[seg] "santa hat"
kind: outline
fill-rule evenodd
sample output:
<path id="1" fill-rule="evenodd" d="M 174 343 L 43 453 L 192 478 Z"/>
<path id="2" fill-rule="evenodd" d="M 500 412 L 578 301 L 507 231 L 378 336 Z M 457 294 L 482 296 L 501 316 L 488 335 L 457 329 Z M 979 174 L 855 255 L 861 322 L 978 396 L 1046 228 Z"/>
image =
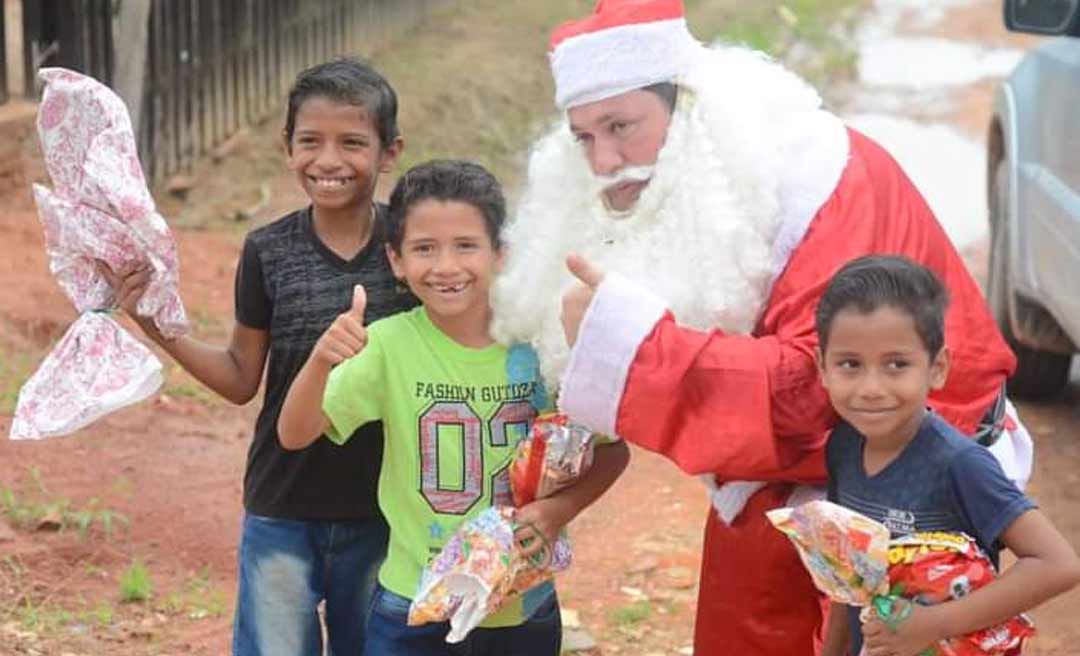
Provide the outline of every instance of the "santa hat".
<path id="1" fill-rule="evenodd" d="M 553 32 L 550 44 L 550 58 L 556 90 L 556 105 L 561 109 L 567 109 L 658 83 L 675 80 L 683 72 L 700 45 L 688 31 L 682 0 L 599 0 L 592 15 L 580 20 L 564 23 Z"/>

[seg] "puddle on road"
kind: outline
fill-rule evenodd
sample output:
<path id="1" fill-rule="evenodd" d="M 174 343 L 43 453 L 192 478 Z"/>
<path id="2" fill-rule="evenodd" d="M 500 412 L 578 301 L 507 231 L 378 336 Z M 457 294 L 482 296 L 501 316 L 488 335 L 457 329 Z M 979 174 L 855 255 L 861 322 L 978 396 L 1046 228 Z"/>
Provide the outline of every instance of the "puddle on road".
<path id="1" fill-rule="evenodd" d="M 929 29 L 943 19 L 948 8 L 973 4 L 973 0 L 876 0 L 874 8 L 858 29 L 860 90 L 854 95 L 845 117 L 852 126 L 878 141 L 893 154 L 930 204 L 954 244 L 961 250 L 983 238 L 987 231 L 987 209 L 985 195 L 985 146 L 945 124 L 918 122 L 910 116 L 944 116 L 954 108 L 953 92 L 984 79 L 1009 75 L 1024 53 L 1017 49 L 986 49 L 979 44 L 954 41 L 948 39 L 897 35 L 900 24 L 916 29 Z"/>
<path id="2" fill-rule="evenodd" d="M 911 37 L 895 37 L 860 42 L 858 70 L 860 82 L 871 87 L 888 87 L 920 90 L 930 88 L 971 84 L 987 77 L 1005 77 L 1012 71 L 1023 56 L 1023 51 L 1016 49 L 987 49 L 974 44 L 962 43 L 939 38 Z"/>
<path id="3" fill-rule="evenodd" d="M 876 140 L 891 153 L 922 193 L 956 247 L 962 249 L 977 242 L 987 232 L 987 207 L 985 199 L 985 150 L 982 145 L 963 136 L 951 127 L 944 125 L 926 125 L 899 116 L 876 114 L 861 114 L 846 117 L 851 126 Z"/>

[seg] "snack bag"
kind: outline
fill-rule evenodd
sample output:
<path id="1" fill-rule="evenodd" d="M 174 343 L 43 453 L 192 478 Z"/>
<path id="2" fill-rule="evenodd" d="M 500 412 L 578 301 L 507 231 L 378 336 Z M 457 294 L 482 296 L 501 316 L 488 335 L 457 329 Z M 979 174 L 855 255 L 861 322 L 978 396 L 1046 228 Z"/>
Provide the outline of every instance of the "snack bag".
<path id="1" fill-rule="evenodd" d="M 153 393 L 161 385 L 161 364 L 146 347 L 120 327 L 108 312 L 116 303 L 115 294 L 97 268 L 96 260 L 105 261 L 113 270 L 148 262 L 154 272 L 138 307 L 140 315 L 151 316 L 163 336 L 176 337 L 188 332 L 188 322 L 178 295 L 178 260 L 175 245 L 166 223 L 157 212 L 140 167 L 132 128 L 124 103 L 112 90 L 86 75 L 59 68 L 46 68 L 37 73 L 45 85 L 37 122 L 43 157 L 54 188 L 34 184 L 33 191 L 45 234 L 50 270 L 81 315 L 20 391 L 11 429 L 11 439 L 31 439 L 71 433 L 113 410 L 136 402 Z"/>
<path id="2" fill-rule="evenodd" d="M 895 598 L 901 597 L 921 605 L 932 605 L 961 598 L 990 583 L 997 575 L 992 563 L 973 539 L 961 533 L 928 532 L 906 535 L 893 540 L 889 549 L 889 575 L 891 595 L 873 604 L 874 611 L 881 617 L 891 616 Z M 1034 625 L 1026 615 L 1019 615 L 997 625 L 962 636 L 958 636 L 941 642 L 932 650 L 925 651 L 923 656 L 975 656 L 1007 654 L 1019 649 L 1026 638 L 1034 634 Z M 865 609 L 863 615 L 872 611 Z"/>
<path id="3" fill-rule="evenodd" d="M 546 497 L 569 485 L 592 465 L 594 434 L 581 426 L 570 423 L 565 415 L 554 413 L 541 414 L 534 422 L 529 437 L 520 441 L 510 469 L 511 487 L 515 506 L 521 507 L 537 499 Z"/>
<path id="4" fill-rule="evenodd" d="M 836 602 L 857 606 L 868 606 L 875 597 L 888 593 L 888 555 L 889 531 L 885 526 L 849 509 L 824 500 L 817 500 L 792 508 L 779 508 L 766 513 L 770 521 L 793 542 L 816 587 Z"/>
<path id="5" fill-rule="evenodd" d="M 446 640 L 451 643 L 459 642 L 486 617 L 497 610 L 509 599 L 551 579 L 554 572 L 565 570 L 570 565 L 571 555 L 568 542 L 562 536 L 553 546 L 550 560 L 546 563 L 535 563 L 521 555 L 514 537 L 514 508 L 493 506 L 461 526 L 438 555 L 424 570 L 419 589 L 410 606 L 408 625 L 417 625 L 450 620 L 451 628 Z"/>
<path id="6" fill-rule="evenodd" d="M 921 605 L 931 605 L 959 598 L 992 581 L 996 574 L 990 561 L 971 538 L 961 533 L 915 533 L 889 541 L 889 533 L 885 526 L 862 515 L 827 501 L 814 501 L 795 508 L 783 508 L 767 512 L 770 521 L 791 539 L 817 587 L 836 602 L 863 607 L 861 614 L 864 622 L 873 612 L 887 624 L 895 626 L 910 613 L 911 606 L 899 601 L 904 600 Z M 1013 652 L 1035 631 L 1028 617 L 1020 616 L 986 629 L 942 641 L 919 656 L 1002 656 Z"/>

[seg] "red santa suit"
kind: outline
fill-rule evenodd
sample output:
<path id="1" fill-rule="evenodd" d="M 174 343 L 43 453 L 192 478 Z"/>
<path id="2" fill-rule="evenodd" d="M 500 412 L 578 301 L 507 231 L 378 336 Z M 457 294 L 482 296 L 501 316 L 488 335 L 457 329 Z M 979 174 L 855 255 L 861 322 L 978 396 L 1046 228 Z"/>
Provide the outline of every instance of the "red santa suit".
<path id="1" fill-rule="evenodd" d="M 507 234 L 510 258 L 493 291 L 494 334 L 505 342 L 527 342 L 535 348 L 547 383 L 561 383 L 559 405 L 577 421 L 667 456 L 687 473 L 703 475 L 713 489 L 704 549 L 695 637 L 695 653 L 812 656 L 819 646 L 823 604 L 789 542 L 769 525 L 762 512 L 812 496 L 811 484 L 825 481 L 823 447 L 834 418 L 816 369 L 813 312 L 827 281 L 848 259 L 872 253 L 904 254 L 936 271 L 953 299 L 947 315 L 946 342 L 953 356 L 948 385 L 930 398 L 935 409 L 964 431 L 972 431 L 996 399 L 1015 364 L 974 281 L 918 191 L 884 150 L 822 109 L 820 97 L 798 78 L 761 56 L 742 49 L 702 47 L 689 37 L 676 0 L 603 0 L 593 17 L 556 33 L 552 60 L 559 106 L 596 100 L 669 78 L 679 84 L 679 99 L 650 180 L 632 211 L 616 215 L 605 208 L 580 148 L 562 122 L 533 149 L 526 189 Z M 573 282 L 562 264 L 570 251 L 580 253 L 608 273 L 589 308 L 571 352 L 558 319 L 560 292 Z M 1019 423 L 995 448 L 1007 472 L 1022 482 L 1030 469 L 1030 440 Z M 591 56 L 598 47 L 606 54 L 600 63 Z"/>
<path id="2" fill-rule="evenodd" d="M 796 483 L 821 483 L 825 477 L 823 446 L 835 419 L 815 366 L 814 308 L 832 274 L 847 260 L 870 253 L 902 254 L 926 265 L 942 278 L 952 298 L 946 319 L 946 342 L 953 359 L 946 387 L 931 394 L 930 405 L 954 425 L 971 434 L 999 395 L 1015 362 L 992 320 L 980 291 L 928 207 L 895 162 L 881 147 L 855 131 L 849 131 L 850 155 L 836 188 L 816 213 L 774 285 L 760 321 L 751 336 L 680 328 L 661 300 L 617 277 L 602 287 L 582 328 L 563 382 L 561 405 L 574 418 L 666 456 L 688 473 L 709 473 L 719 481 L 773 481 L 755 492 L 729 526 L 713 511 L 707 522 L 695 638 L 696 654 L 814 654 L 814 643 L 796 637 L 818 636 L 822 620 L 814 589 L 789 542 L 766 522 L 763 511 L 788 504 Z M 611 323 L 626 323 L 630 314 L 644 331 L 613 344 Z M 1015 478 L 1025 478 L 1028 467 L 1007 454 L 1000 458 Z M 1009 434 L 999 448 L 1025 448 L 1026 436 Z M 628 361 L 625 376 L 615 372 Z"/>

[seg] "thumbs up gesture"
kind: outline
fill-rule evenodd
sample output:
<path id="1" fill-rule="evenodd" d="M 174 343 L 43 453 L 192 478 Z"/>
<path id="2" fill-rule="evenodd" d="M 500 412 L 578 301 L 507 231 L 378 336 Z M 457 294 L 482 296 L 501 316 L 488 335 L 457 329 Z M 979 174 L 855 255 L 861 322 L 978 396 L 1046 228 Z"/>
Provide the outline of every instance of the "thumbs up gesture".
<path id="1" fill-rule="evenodd" d="M 581 256 L 571 253 L 567 258 L 566 262 L 568 270 L 574 275 L 578 282 L 563 294 L 561 318 L 567 342 L 571 347 L 575 344 L 581 324 L 588 308 L 592 301 L 598 287 L 603 281 L 604 273 Z"/>
<path id="2" fill-rule="evenodd" d="M 335 366 L 360 352 L 367 343 L 367 332 L 364 326 L 364 313 L 367 300 L 365 291 L 362 285 L 355 285 L 352 304 L 347 311 L 339 315 L 319 339 L 312 352 L 312 357 L 331 367 Z"/>

